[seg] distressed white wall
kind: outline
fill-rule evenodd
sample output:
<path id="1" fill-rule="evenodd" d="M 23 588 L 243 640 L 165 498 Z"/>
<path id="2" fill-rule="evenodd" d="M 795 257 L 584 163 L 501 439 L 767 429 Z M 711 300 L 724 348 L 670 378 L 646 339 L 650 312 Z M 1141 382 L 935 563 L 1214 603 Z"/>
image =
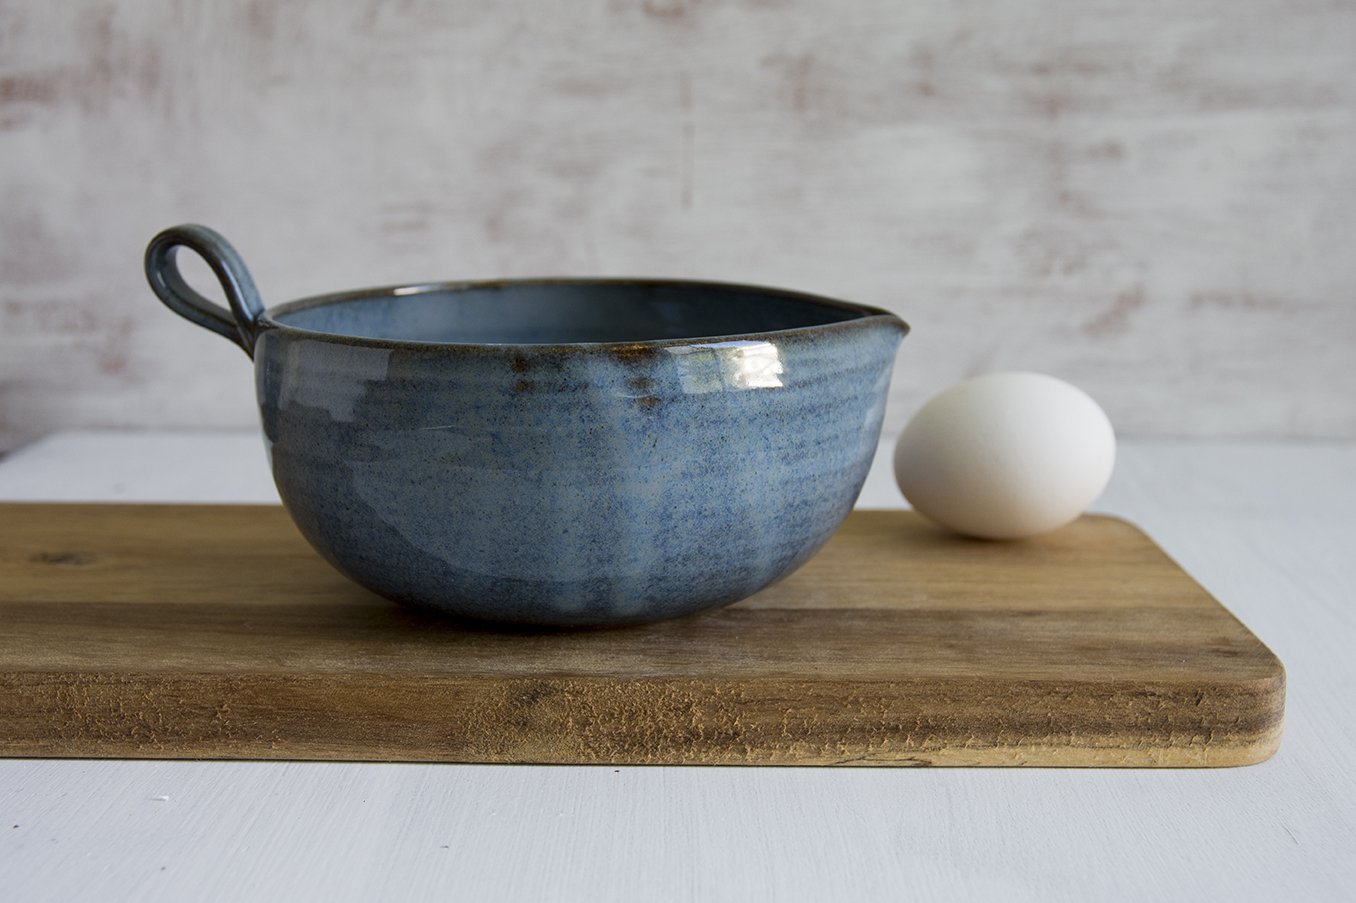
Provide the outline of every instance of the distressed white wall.
<path id="1" fill-rule="evenodd" d="M 647 274 L 773 283 L 891 307 L 916 327 L 901 356 L 889 416 L 893 429 L 930 393 L 973 371 L 1031 368 L 1071 378 L 1102 401 L 1123 435 L 1356 437 L 1356 3 L 1309 0 L 931 2 L 788 0 L 575 0 L 571 2 L 149 2 L 0 0 L 0 449 L 57 428 L 82 425 L 245 426 L 255 422 L 247 361 L 235 347 L 163 310 L 141 281 L 140 253 L 156 229 L 185 220 L 212 224 L 236 242 L 268 300 L 386 282 L 541 274 Z"/>

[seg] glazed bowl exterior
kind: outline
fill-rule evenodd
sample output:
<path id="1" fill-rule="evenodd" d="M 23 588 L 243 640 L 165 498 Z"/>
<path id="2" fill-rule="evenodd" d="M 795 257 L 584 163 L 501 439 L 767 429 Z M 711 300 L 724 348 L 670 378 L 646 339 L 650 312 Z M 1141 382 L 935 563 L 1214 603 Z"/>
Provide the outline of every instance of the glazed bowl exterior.
<path id="1" fill-rule="evenodd" d="M 271 308 L 235 298 L 224 276 L 238 341 L 252 353 L 265 442 L 279 494 L 303 535 L 336 569 L 382 596 L 463 617 L 545 625 L 599 625 L 669 618 L 741 600 L 799 567 L 828 539 L 854 505 L 876 449 L 895 352 L 908 327 L 890 313 L 791 292 L 721 284 L 648 280 L 551 280 L 406 286 L 324 296 Z M 219 261 L 224 239 L 199 227 L 179 227 L 147 254 L 157 293 L 177 291 L 175 309 L 197 304 L 172 268 L 174 247 L 187 246 Z M 247 274 L 232 253 L 216 271 L 234 273 L 252 293 Z"/>

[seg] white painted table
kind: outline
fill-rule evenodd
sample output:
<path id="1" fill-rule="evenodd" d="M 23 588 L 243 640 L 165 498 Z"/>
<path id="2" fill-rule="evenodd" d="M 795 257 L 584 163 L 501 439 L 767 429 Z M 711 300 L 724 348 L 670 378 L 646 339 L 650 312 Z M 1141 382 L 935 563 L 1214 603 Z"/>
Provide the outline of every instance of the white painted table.
<path id="1" fill-rule="evenodd" d="M 0 760 L 0 898 L 6 901 L 363 900 L 824 900 L 980 899 L 1350 900 L 1356 883 L 1356 639 L 1356 445 L 1125 443 L 1113 483 L 1097 508 L 1133 519 L 1254 630 L 1286 662 L 1289 682 L 1285 740 L 1275 759 L 1249 768 L 1193 771 L 587 767 Z M 58 435 L 0 460 L 0 499 L 253 502 L 275 500 L 258 438 L 251 434 L 68 434 Z M 880 460 L 861 502 L 865 508 L 903 504 Z"/>

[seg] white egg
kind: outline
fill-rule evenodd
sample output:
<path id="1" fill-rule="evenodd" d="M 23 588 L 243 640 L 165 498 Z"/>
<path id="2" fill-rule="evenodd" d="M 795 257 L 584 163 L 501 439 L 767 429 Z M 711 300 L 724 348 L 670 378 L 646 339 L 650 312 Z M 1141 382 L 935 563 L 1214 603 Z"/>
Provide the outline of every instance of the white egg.
<path id="1" fill-rule="evenodd" d="M 934 521 L 965 534 L 990 539 L 1014 539 L 1044 533 L 1073 521 L 1103 492 L 1114 467 L 1115 437 L 1110 421 L 1099 405 L 1083 391 L 1052 376 L 1022 372 L 987 374 L 953 386 L 928 401 L 909 422 L 898 441 L 893 462 L 900 490 L 917 511 Z"/>

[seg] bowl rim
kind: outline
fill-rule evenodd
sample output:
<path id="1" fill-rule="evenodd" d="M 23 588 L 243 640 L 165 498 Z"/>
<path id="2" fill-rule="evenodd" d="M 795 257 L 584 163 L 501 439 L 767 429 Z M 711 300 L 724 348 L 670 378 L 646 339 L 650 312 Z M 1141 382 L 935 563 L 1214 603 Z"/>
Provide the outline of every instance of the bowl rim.
<path id="1" fill-rule="evenodd" d="M 440 281 L 381 286 L 314 295 L 266 307 L 257 320 L 260 338 L 271 332 L 337 344 L 390 349 L 484 351 L 506 350 L 554 353 L 598 351 L 643 353 L 652 349 L 730 342 L 780 339 L 881 326 L 894 327 L 903 338 L 911 327 L 894 313 L 880 308 L 801 291 L 736 282 L 637 277 L 536 277 L 509 279 Z M 632 341 L 539 343 L 444 342 L 414 339 L 390 339 L 309 329 L 279 321 L 277 317 L 316 307 L 382 298 L 407 297 L 475 290 L 552 285 L 557 286 L 625 286 L 649 288 L 678 288 L 765 295 L 771 298 L 810 303 L 851 313 L 853 317 L 835 322 L 753 332 Z"/>

